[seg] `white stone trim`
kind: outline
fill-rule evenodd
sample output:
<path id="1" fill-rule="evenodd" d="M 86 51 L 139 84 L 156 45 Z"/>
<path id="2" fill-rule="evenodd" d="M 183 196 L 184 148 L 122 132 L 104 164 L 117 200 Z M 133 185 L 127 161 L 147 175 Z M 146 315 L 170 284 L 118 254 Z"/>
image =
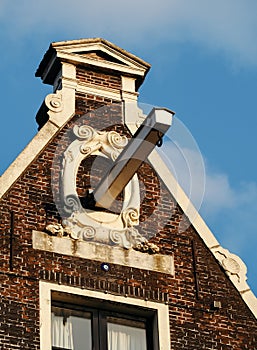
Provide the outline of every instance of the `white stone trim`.
<path id="1" fill-rule="evenodd" d="M 122 94 L 123 99 L 124 123 L 128 128 L 133 136 L 136 132 L 138 128 L 144 121 L 146 117 L 146 115 L 144 115 L 142 110 L 138 107 L 138 105 L 137 101 L 132 101 L 125 93 L 125 96 Z"/>
<path id="2" fill-rule="evenodd" d="M 139 299 L 115 295 L 103 293 L 103 292 L 81 289 L 74 287 L 59 285 L 43 281 L 39 281 L 40 301 L 40 350 L 51 350 L 51 292 L 59 292 L 72 294 L 75 296 L 81 296 L 103 300 L 135 306 L 148 308 L 156 311 L 158 320 L 159 346 L 159 350 L 170 350 L 170 339 L 169 316 L 169 309 L 168 305 Z"/>
<path id="3" fill-rule="evenodd" d="M 121 101 L 121 90 L 117 89 L 115 89 L 99 86 L 93 86 L 93 85 L 78 81 L 77 84 L 76 91 L 102 97 L 109 98 L 117 101 Z"/>
<path id="4" fill-rule="evenodd" d="M 76 81 L 76 67 L 68 63 L 62 63 L 62 73 L 61 77 L 62 83 L 62 90 L 58 90 L 55 94 L 51 94 L 52 96 L 56 95 L 60 99 L 63 106 L 61 110 L 48 110 L 49 120 L 51 121 L 61 128 L 73 115 L 75 112 L 75 90 L 77 86 Z"/>
<path id="5" fill-rule="evenodd" d="M 7 192 L 11 185 L 13 185 L 30 164 L 47 145 L 58 132 L 75 113 L 75 91 L 76 85 L 74 81 L 76 74 L 75 67 L 65 62 L 62 67 L 62 73 L 64 76 L 62 83 L 62 90 L 57 90 L 56 93 L 47 95 L 45 99 L 45 103 L 49 109 L 48 113 L 49 119 L 34 137 L 31 141 L 2 175 L 0 178 L 0 198 Z"/>
<path id="6" fill-rule="evenodd" d="M 122 76 L 121 78 L 122 86 L 122 90 L 129 92 L 134 92 L 135 90 L 135 85 L 136 79 L 132 77 L 126 77 Z"/>
<path id="7" fill-rule="evenodd" d="M 105 68 L 119 72 L 135 75 L 139 76 L 144 77 L 145 73 L 145 69 L 140 67 L 136 67 L 124 65 L 121 65 L 121 64 L 108 61 L 101 61 L 96 59 L 84 57 L 77 54 L 72 53 L 68 53 L 64 51 L 57 51 L 57 57 L 63 60 L 77 64 L 92 65 L 96 67 L 103 68 Z"/>
<path id="8" fill-rule="evenodd" d="M 37 73 L 44 81 L 47 81 L 49 74 L 54 67 L 53 66 L 57 59 L 59 59 L 63 62 L 67 62 L 73 65 L 81 64 L 92 65 L 98 67 L 105 68 L 119 72 L 134 75 L 142 81 L 150 68 L 150 64 L 130 53 L 107 41 L 99 38 L 93 39 L 84 39 L 69 41 L 52 43 L 47 53 L 51 52 L 52 57 L 43 59 Z M 114 62 L 106 60 L 100 60 L 90 57 L 82 56 L 86 53 L 91 51 L 100 51 L 115 59 L 118 62 Z"/>
<path id="9" fill-rule="evenodd" d="M 248 290 L 244 291 L 241 292 L 242 297 L 256 318 L 257 318 L 257 299 L 253 292 L 252 292 L 250 288 Z"/>
<path id="10" fill-rule="evenodd" d="M 31 141 L 2 175 L 0 178 L 0 198 L 3 196 L 10 187 L 10 186 L 14 184 L 20 176 L 31 163 L 35 159 L 39 153 L 47 144 L 58 131 L 58 127 L 49 120 L 44 126 L 35 136 Z"/>
<path id="11" fill-rule="evenodd" d="M 115 89 L 102 86 L 94 86 L 90 84 L 83 82 L 77 81 L 76 87 L 76 91 L 78 92 L 90 94 L 96 96 L 98 96 L 113 99 L 111 100 L 119 101 L 119 102 L 123 100 L 130 101 L 137 103 L 137 99 L 139 94 L 134 90 L 126 90 L 122 85 L 122 89 Z"/>
<path id="12" fill-rule="evenodd" d="M 84 39 L 68 41 L 61 42 L 57 42 L 52 44 L 53 48 L 58 52 L 63 51 L 69 53 L 73 53 L 78 54 L 82 52 L 95 51 L 101 51 L 113 57 L 117 60 L 121 62 L 125 65 L 136 68 L 141 68 L 145 70 L 150 67 L 150 64 L 146 62 L 132 54 L 107 41 L 100 38 L 94 39 Z"/>
<path id="13" fill-rule="evenodd" d="M 67 116 L 63 111 L 60 112 L 58 117 L 54 116 L 49 118 L 48 122 L 44 125 L 25 148 L 18 156 L 10 166 L 5 171 L 0 178 L 0 199 L 8 190 L 18 179 L 26 169 L 34 160 L 38 155 L 47 145 L 57 133 L 60 129 L 63 124 L 70 119 L 73 114 L 70 117 L 69 113 Z M 51 111 L 48 112 L 51 114 Z"/>
<path id="14" fill-rule="evenodd" d="M 50 236 L 46 233 L 38 231 L 33 231 L 32 236 L 33 248 L 46 251 L 53 252 L 64 255 L 67 255 L 103 262 L 147 270 L 160 272 L 174 276 L 175 272 L 174 265 L 174 259 L 173 255 L 152 254 L 144 253 L 131 249 L 127 250 L 116 246 L 111 246 L 90 241 L 74 240 L 67 237 L 62 237 Z"/>
<path id="15" fill-rule="evenodd" d="M 131 77 L 122 76 L 121 78 L 122 84 L 122 100 L 128 102 L 132 103 L 137 104 L 138 93 L 135 91 L 135 87 L 136 79 Z"/>

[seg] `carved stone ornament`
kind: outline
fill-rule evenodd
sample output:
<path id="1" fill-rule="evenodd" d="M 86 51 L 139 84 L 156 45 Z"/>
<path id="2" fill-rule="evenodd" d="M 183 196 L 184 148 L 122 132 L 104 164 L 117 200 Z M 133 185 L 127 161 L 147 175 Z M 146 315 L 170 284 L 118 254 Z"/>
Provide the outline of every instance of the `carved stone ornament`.
<path id="1" fill-rule="evenodd" d="M 73 131 L 76 138 L 68 147 L 65 152 L 62 169 L 62 177 L 61 190 L 63 197 L 64 211 L 70 215 L 62 221 L 62 225 L 47 225 L 47 231 L 59 236 L 67 235 L 74 239 L 97 242 L 105 244 L 120 246 L 127 249 L 142 246 L 146 252 L 147 240 L 141 236 L 136 227 L 139 223 L 139 213 L 140 201 L 139 182 L 136 173 L 124 189 L 124 197 L 122 209 L 118 214 L 96 210 L 86 209 L 82 206 L 76 190 L 76 180 L 79 167 L 82 161 L 89 156 L 100 156 L 115 160 L 128 142 L 127 138 L 114 131 L 98 131 L 89 126 L 74 126 Z M 157 247 L 155 248 L 148 246 L 151 252 L 158 251 Z"/>
<path id="2" fill-rule="evenodd" d="M 57 112 L 61 112 L 63 110 L 63 106 L 61 93 L 57 93 L 59 92 L 52 94 L 48 94 L 45 99 L 45 103 L 49 110 L 50 110 L 57 113 Z"/>
<path id="3" fill-rule="evenodd" d="M 226 249 L 225 249 L 220 246 L 211 249 L 213 252 L 215 257 L 216 257 L 220 264 L 222 266 L 226 273 L 232 281 L 239 289 L 241 291 L 249 289 L 249 288 L 246 282 L 247 278 L 246 273 L 247 275 L 247 268 L 243 261 L 236 255 L 231 253 Z"/>

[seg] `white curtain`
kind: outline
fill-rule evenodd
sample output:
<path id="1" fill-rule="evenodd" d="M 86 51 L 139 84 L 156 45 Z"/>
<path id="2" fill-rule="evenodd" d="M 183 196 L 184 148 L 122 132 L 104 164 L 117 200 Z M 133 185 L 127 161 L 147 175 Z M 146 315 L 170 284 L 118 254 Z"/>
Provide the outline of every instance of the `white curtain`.
<path id="1" fill-rule="evenodd" d="M 147 350 L 146 343 L 146 333 L 144 329 L 111 323 L 108 323 L 108 350 Z"/>
<path id="2" fill-rule="evenodd" d="M 72 327 L 72 323 L 68 316 L 68 318 L 65 318 L 65 320 L 63 316 L 57 316 L 52 313 L 52 346 L 60 347 L 72 350 L 74 350 L 73 339 Z"/>

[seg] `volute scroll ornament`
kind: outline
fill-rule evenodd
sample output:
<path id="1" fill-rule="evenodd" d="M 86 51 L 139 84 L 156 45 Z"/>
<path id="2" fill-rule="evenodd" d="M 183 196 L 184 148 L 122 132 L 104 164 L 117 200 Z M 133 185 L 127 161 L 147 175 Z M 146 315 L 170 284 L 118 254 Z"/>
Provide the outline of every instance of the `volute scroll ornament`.
<path id="1" fill-rule="evenodd" d="M 105 244 L 122 247 L 126 249 L 137 247 L 141 244 L 145 245 L 146 239 L 141 235 L 136 227 L 139 223 L 140 194 L 139 187 L 139 181 L 136 173 L 123 190 L 123 199 L 121 211 L 116 213 L 84 208 L 81 203 L 76 189 L 78 169 L 82 161 L 91 156 L 100 156 L 115 161 L 128 142 L 127 137 L 119 134 L 115 131 L 99 131 L 87 125 L 79 126 L 75 124 L 73 131 L 75 138 L 69 145 L 64 153 L 61 176 L 61 189 L 63 208 L 67 215 L 62 221 L 63 233 L 68 232 L 68 236 L 74 239 L 88 241 L 92 241 Z M 55 228 L 50 226 L 51 232 L 58 235 L 62 228 Z"/>
<path id="2" fill-rule="evenodd" d="M 45 103 L 48 109 L 52 111 L 57 113 L 62 111 L 63 110 L 63 106 L 62 97 L 61 93 L 57 93 L 59 92 L 52 94 L 48 94 L 45 99 Z"/>

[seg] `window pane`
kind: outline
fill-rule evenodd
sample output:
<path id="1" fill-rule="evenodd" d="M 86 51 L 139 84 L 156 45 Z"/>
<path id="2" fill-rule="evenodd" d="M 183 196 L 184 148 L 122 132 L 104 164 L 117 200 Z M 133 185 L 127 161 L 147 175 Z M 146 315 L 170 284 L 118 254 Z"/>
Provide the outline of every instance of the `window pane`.
<path id="1" fill-rule="evenodd" d="M 73 315 L 73 311 L 65 309 L 58 308 L 54 308 L 54 312 L 52 312 L 52 347 L 70 350 L 92 350 L 91 324 L 90 313 L 82 316 Z"/>
<path id="2" fill-rule="evenodd" d="M 147 350 L 146 339 L 146 329 L 140 328 L 108 322 L 107 324 L 108 338 L 108 350 Z"/>

